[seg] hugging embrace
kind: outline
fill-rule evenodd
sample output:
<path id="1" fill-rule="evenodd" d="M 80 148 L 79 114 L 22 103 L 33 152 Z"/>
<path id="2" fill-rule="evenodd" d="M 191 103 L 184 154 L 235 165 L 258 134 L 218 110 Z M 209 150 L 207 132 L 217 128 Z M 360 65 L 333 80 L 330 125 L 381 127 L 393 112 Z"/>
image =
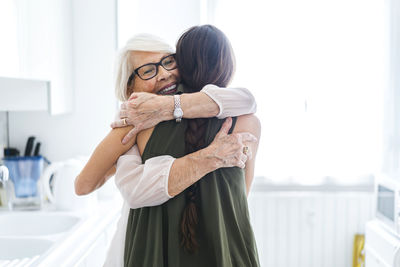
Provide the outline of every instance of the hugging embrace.
<path id="1" fill-rule="evenodd" d="M 176 50 L 156 36 L 145 34 L 137 35 L 130 39 L 119 54 L 116 67 L 116 95 L 123 102 L 118 119 L 112 124 L 113 128 L 96 149 L 75 182 L 76 193 L 82 195 L 92 192 L 101 186 L 113 175 L 124 201 L 116 232 L 110 246 L 104 266 L 173 267 L 223 267 L 233 266 L 244 267 L 259 266 L 256 244 L 250 221 L 247 200 L 254 174 L 254 167 L 261 129 L 260 122 L 254 114 L 256 107 L 253 95 L 246 88 L 227 88 L 235 73 L 235 57 L 229 41 L 223 32 L 211 24 L 189 28 L 178 40 Z"/>

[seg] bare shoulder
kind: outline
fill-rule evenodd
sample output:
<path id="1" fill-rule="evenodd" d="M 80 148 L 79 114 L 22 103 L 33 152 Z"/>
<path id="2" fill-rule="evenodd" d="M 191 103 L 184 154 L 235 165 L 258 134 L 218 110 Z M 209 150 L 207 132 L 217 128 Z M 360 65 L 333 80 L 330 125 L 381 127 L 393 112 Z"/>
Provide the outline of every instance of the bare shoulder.
<path id="1" fill-rule="evenodd" d="M 151 136 L 154 129 L 154 127 L 151 128 L 143 130 L 142 131 L 138 133 L 137 138 L 137 143 L 139 150 L 140 154 L 142 155 L 147 144 L 147 143 Z"/>
<path id="2" fill-rule="evenodd" d="M 237 120 L 236 125 L 233 132 L 239 133 L 242 132 L 248 132 L 252 133 L 255 137 L 259 138 L 261 133 L 261 124 L 259 119 L 256 115 L 252 114 L 247 114 L 249 115 L 243 115 L 238 117 Z"/>

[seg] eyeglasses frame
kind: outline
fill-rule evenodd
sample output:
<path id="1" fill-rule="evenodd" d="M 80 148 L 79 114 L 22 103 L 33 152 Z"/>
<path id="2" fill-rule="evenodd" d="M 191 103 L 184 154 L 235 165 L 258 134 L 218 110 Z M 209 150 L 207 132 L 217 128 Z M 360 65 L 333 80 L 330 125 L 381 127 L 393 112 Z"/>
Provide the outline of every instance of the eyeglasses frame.
<path id="1" fill-rule="evenodd" d="M 148 63 L 141 66 L 135 69 L 129 77 L 127 82 L 128 86 L 129 86 L 134 77 L 135 73 L 140 79 L 145 80 L 149 80 L 157 76 L 158 74 L 158 67 L 161 66 L 166 70 L 169 71 L 173 70 L 177 68 L 177 66 L 173 67 L 175 68 L 169 69 L 165 68 L 161 62 L 167 58 L 172 56 L 175 60 L 175 55 L 176 55 L 175 53 L 166 56 L 162 58 L 161 59 L 158 63 Z M 156 67 L 156 71 L 154 76 L 146 79 L 143 78 L 139 75 L 138 70 L 143 67 L 148 65 L 155 65 Z"/>

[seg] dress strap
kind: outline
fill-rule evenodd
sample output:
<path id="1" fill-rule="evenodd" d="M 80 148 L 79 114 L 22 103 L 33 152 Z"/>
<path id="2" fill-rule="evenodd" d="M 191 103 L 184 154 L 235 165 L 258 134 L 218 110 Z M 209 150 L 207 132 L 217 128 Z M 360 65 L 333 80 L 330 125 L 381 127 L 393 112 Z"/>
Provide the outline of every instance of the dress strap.
<path id="1" fill-rule="evenodd" d="M 232 117 L 232 125 L 228 133 L 229 134 L 231 134 L 233 131 L 235 127 L 237 119 L 237 117 Z"/>

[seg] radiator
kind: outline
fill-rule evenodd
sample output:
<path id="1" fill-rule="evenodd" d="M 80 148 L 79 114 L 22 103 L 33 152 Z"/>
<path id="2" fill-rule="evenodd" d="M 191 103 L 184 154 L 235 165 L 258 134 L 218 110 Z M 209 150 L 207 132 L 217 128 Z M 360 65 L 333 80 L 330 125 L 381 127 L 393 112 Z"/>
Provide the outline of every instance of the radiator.
<path id="1" fill-rule="evenodd" d="M 373 192 L 300 192 L 290 191 L 276 192 L 272 191 L 266 192 L 257 192 L 251 192 L 249 199 L 249 207 L 251 220 L 256 238 L 261 267 L 352 267 L 353 242 L 355 233 L 365 233 L 365 223 L 373 217 Z"/>

